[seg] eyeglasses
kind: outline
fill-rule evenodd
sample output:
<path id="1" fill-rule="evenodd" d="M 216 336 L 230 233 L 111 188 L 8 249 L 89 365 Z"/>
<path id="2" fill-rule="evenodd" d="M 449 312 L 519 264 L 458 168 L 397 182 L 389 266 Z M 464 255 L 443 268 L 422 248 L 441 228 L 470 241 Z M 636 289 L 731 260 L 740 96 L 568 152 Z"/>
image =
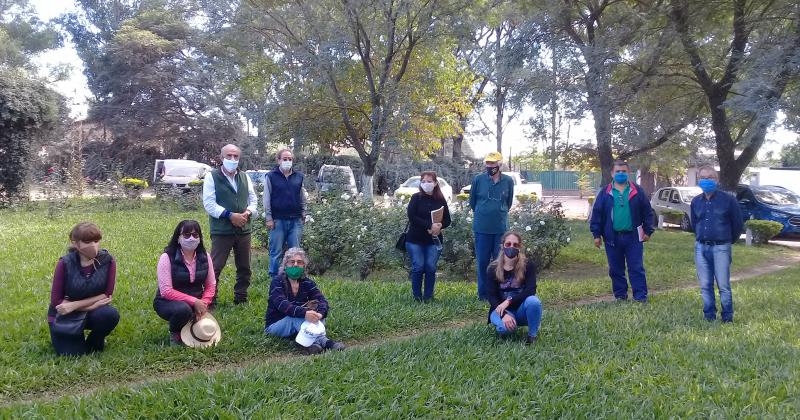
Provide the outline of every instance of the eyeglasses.
<path id="1" fill-rule="evenodd" d="M 195 238 L 199 238 L 200 236 L 201 235 L 197 232 L 185 232 L 187 233 L 182 233 L 182 235 L 185 239 L 189 239 L 191 237 Z"/>
<path id="2" fill-rule="evenodd" d="M 291 259 L 287 261 L 286 265 L 288 266 L 305 265 L 305 261 L 302 259 Z"/>
<path id="3" fill-rule="evenodd" d="M 518 243 L 505 242 L 504 245 L 504 247 L 509 248 L 509 247 L 520 248 L 522 244 Z"/>

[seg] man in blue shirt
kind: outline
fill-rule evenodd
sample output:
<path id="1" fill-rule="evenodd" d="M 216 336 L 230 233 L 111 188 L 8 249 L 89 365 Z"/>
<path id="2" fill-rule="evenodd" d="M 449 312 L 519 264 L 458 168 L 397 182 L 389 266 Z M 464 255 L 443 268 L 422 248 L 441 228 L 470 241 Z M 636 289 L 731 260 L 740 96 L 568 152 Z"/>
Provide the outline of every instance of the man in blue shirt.
<path id="1" fill-rule="evenodd" d="M 488 300 L 486 272 L 488 264 L 498 256 L 500 240 L 508 228 L 508 212 L 513 202 L 514 192 L 514 180 L 509 176 L 501 173 L 502 155 L 498 152 L 491 152 L 484 158 L 485 172 L 476 176 L 472 182 L 469 200 L 470 207 L 473 211 L 473 228 L 477 270 L 477 286 L 478 298 L 482 300 Z"/>
<path id="2" fill-rule="evenodd" d="M 719 292 L 722 322 L 733 322 L 733 305 L 730 281 L 730 266 L 732 259 L 732 243 L 737 241 L 743 229 L 743 220 L 740 208 L 734 196 L 723 191 L 718 191 L 718 175 L 713 167 L 703 165 L 698 172 L 699 178 L 698 184 L 704 193 L 697 196 L 691 201 L 691 222 L 696 236 L 695 253 L 696 270 L 701 292 L 705 320 L 712 321 L 716 319 L 716 305 L 714 291 L 714 282 L 716 281 Z"/>
<path id="3" fill-rule="evenodd" d="M 599 191 L 593 206 L 590 224 L 595 246 L 600 249 L 601 237 L 605 245 L 613 293 L 616 299 L 621 301 L 628 299 L 628 280 L 625 275 L 626 265 L 634 300 L 646 304 L 648 295 L 645 269 L 643 263 L 644 242 L 648 241 L 654 230 L 653 223 L 653 212 L 647 195 L 642 188 L 629 180 L 629 165 L 623 161 L 616 161 L 612 169 L 614 181 Z"/>

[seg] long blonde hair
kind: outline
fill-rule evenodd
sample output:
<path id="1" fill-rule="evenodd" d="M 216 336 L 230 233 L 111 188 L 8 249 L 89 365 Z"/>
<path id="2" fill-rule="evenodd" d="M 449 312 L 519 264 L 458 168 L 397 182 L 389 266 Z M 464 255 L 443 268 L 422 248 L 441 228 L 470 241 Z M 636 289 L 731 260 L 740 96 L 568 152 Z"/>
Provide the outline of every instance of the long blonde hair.
<path id="1" fill-rule="evenodd" d="M 496 260 L 494 262 L 495 266 L 495 275 L 497 283 L 501 283 L 505 281 L 504 263 L 506 258 L 507 258 L 502 250 L 502 246 L 505 242 L 506 238 L 513 235 L 520 241 L 520 249 L 514 269 L 514 280 L 511 285 L 514 287 L 520 287 L 524 282 L 526 273 L 527 257 L 523 251 L 522 236 L 518 233 L 514 231 L 508 231 L 503 236 L 501 240 L 501 249 Z"/>

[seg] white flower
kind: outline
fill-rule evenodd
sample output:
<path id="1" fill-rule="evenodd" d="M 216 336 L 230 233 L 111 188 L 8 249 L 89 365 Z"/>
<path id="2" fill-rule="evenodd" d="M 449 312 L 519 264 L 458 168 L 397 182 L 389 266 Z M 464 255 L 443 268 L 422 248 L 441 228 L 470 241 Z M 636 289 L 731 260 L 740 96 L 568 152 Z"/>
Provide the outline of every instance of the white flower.
<path id="1" fill-rule="evenodd" d="M 357 240 L 360 240 L 361 239 L 361 235 L 359 235 L 361 234 L 357 235 Z"/>
<path id="2" fill-rule="evenodd" d="M 571 238 L 569 237 L 568 238 L 567 236 L 566 241 L 568 244 L 571 240 Z"/>
<path id="3" fill-rule="evenodd" d="M 362 226 L 361 228 L 361 232 L 366 232 L 367 230 L 367 226 Z"/>
<path id="4" fill-rule="evenodd" d="M 341 196 L 342 199 L 345 200 L 349 200 L 351 197 L 347 193 L 343 193 Z"/>
<path id="5" fill-rule="evenodd" d="M 532 227 L 531 229 L 531 226 L 526 226 L 525 229 L 525 231 L 531 231 Z"/>
<path id="6" fill-rule="evenodd" d="M 526 248 L 526 251 L 529 252 L 532 250 L 530 248 Z"/>
<path id="7" fill-rule="evenodd" d="M 541 220 L 540 223 L 540 225 L 544 226 L 545 225 L 545 221 L 543 220 Z"/>
<path id="8" fill-rule="evenodd" d="M 472 220 L 472 218 L 471 217 L 467 217 L 466 220 L 467 222 L 471 222 Z"/>

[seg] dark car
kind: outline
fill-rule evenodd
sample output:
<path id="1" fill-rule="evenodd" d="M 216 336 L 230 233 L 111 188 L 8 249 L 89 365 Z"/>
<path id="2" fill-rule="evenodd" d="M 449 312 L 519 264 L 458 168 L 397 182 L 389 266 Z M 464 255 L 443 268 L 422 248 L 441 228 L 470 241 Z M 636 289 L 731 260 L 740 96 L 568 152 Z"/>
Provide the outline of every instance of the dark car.
<path id="1" fill-rule="evenodd" d="M 780 223 L 784 226 L 779 235 L 800 235 L 800 196 L 785 188 L 778 186 L 753 186 L 741 184 L 737 188 L 736 197 L 745 220 L 753 219 L 774 221 Z"/>

